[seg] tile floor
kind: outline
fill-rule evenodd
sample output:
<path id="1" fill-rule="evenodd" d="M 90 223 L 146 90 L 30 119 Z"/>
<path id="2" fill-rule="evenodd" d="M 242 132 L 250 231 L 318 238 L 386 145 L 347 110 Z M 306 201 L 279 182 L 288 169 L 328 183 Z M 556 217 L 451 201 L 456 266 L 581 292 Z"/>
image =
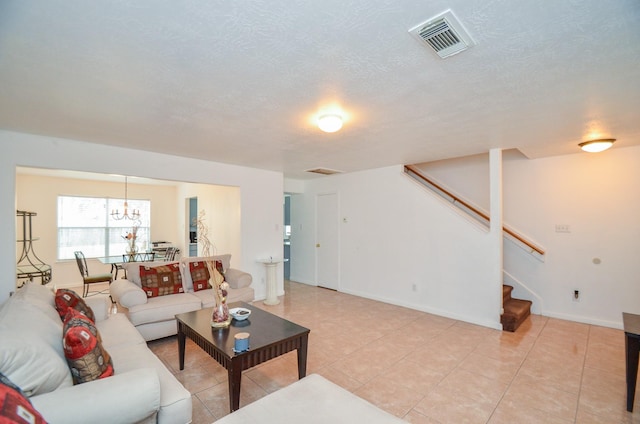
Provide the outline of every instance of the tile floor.
<path id="1" fill-rule="evenodd" d="M 640 423 L 640 396 L 636 397 L 637 411 L 632 414 L 625 411 L 624 332 L 618 330 L 532 315 L 516 333 L 502 332 L 413 310 L 288 281 L 285 285 L 286 295 L 279 306 L 268 306 L 256 301 L 257 306 L 311 329 L 307 373 L 318 373 L 383 409 L 412 423 Z M 148 343 L 154 351 L 193 395 L 193 420 L 195 424 L 210 423 L 228 413 L 228 389 L 225 370 L 193 343 L 188 344 L 184 371 L 178 371 L 177 342 L 175 336 Z M 297 380 L 296 356 L 293 352 L 244 372 L 242 379 L 241 407 Z"/>

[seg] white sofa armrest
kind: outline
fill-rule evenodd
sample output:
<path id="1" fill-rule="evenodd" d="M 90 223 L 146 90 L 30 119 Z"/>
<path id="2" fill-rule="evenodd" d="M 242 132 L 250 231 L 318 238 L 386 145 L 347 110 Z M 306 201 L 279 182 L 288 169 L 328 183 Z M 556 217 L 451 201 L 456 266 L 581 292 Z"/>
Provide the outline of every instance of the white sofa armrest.
<path id="1" fill-rule="evenodd" d="M 99 296 L 97 297 L 92 297 L 84 298 L 85 303 L 90 307 L 94 314 L 97 321 L 102 321 L 108 318 L 109 308 L 111 304 L 110 299 L 103 297 Z"/>
<path id="2" fill-rule="evenodd" d="M 147 303 L 147 297 L 142 288 L 126 279 L 120 279 L 112 282 L 110 286 L 110 293 L 113 299 L 122 306 L 126 308 L 130 308 L 134 306 L 141 305 Z"/>
<path id="3" fill-rule="evenodd" d="M 160 382 L 156 371 L 151 368 L 143 368 L 101 379 L 57 390 L 30 398 L 35 408 L 48 423 L 81 424 L 89 423 L 93 424 L 130 423 L 139 422 L 157 413 L 160 406 Z"/>
<path id="4" fill-rule="evenodd" d="M 251 274 L 245 272 L 237 269 L 230 268 L 225 271 L 225 279 L 232 289 L 238 289 L 250 286 L 252 282 L 252 278 Z"/>

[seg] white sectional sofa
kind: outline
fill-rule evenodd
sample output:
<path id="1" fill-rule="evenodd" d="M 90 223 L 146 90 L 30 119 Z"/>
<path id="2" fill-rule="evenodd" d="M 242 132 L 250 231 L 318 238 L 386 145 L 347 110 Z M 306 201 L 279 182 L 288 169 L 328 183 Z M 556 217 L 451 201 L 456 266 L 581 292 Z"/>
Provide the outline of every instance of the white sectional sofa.
<path id="1" fill-rule="evenodd" d="M 148 298 L 142 287 L 140 276 L 140 266 L 154 267 L 169 264 L 165 262 L 131 262 L 123 265 L 127 278 L 114 281 L 110 286 L 110 293 L 113 300 L 126 309 L 126 314 L 145 340 L 149 341 L 177 334 L 177 327 L 175 319 L 176 314 L 188 312 L 215 305 L 213 289 L 194 291 L 189 266 L 190 262 L 209 260 L 218 260 L 222 262 L 225 279 L 230 286 L 227 298 L 228 303 L 240 301 L 250 302 L 254 301 L 254 291 L 251 286 L 252 278 L 250 274 L 230 267 L 231 254 L 206 257 L 182 257 L 179 262 L 184 293 L 180 293 Z"/>
<path id="2" fill-rule="evenodd" d="M 102 345 L 111 358 L 115 375 L 75 385 L 63 351 L 63 324 L 55 308 L 54 293 L 49 288 L 29 282 L 0 306 L 0 372 L 25 392 L 35 408 L 48 423 L 81 424 L 142 423 L 156 423 L 179 424 L 192 422 L 192 396 L 154 354 L 148 348 L 143 338 L 123 313 L 108 316 L 110 301 L 104 297 L 87 298 L 86 302 L 92 309 L 96 319 L 95 326 L 100 334 Z"/>

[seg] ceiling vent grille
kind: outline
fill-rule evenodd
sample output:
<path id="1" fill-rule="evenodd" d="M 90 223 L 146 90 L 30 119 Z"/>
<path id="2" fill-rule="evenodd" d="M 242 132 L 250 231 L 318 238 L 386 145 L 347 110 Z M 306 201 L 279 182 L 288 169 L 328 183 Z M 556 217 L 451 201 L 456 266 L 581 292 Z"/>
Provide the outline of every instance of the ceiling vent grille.
<path id="1" fill-rule="evenodd" d="M 314 169 L 310 169 L 306 170 L 306 172 L 315 173 L 323 175 L 330 175 L 335 174 L 342 173 L 342 171 L 332 170 L 334 169 L 322 168 L 312 168 Z"/>
<path id="2" fill-rule="evenodd" d="M 441 58 L 445 58 L 461 52 L 476 44 L 450 9 L 441 14 L 409 30 L 410 34 L 433 49 Z"/>

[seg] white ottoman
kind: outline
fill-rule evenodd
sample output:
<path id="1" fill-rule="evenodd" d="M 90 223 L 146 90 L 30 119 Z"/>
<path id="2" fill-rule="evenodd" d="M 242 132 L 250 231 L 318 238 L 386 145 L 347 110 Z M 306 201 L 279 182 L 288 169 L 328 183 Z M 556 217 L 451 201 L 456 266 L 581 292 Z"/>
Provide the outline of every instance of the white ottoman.
<path id="1" fill-rule="evenodd" d="M 287 423 L 323 424 L 330 423 L 365 423 L 369 424 L 386 423 L 405 423 L 404 421 L 386 412 L 317 374 L 311 374 L 303 379 L 264 397 L 230 414 L 215 422 L 217 424 L 276 423 L 280 424 Z"/>

